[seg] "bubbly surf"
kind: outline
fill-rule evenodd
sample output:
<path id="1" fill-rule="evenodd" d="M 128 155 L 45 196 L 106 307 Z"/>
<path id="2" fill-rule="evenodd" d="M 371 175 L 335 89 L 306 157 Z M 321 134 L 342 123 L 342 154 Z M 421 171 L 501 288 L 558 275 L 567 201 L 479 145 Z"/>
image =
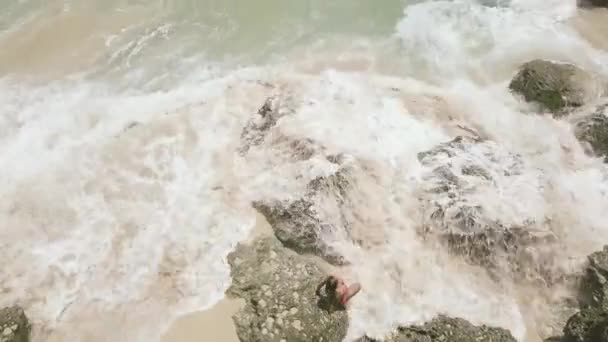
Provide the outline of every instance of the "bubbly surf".
<path id="1" fill-rule="evenodd" d="M 571 62 L 603 75 L 608 73 L 608 51 L 584 34 L 594 31 L 589 21 L 582 33 L 573 22 L 581 17 L 575 1 L 357 1 L 150 1 L 28 1 L 0 4 L 0 150 L 0 255 L 5 262 L 0 271 L 0 306 L 20 303 L 34 322 L 34 339 L 54 341 L 156 341 L 176 316 L 213 306 L 231 282 L 225 257 L 255 226 L 254 199 L 297 197 L 309 180 L 332 171 L 320 157 L 293 163 L 283 146 L 260 145 L 244 157 L 238 153 L 242 128 L 269 96 L 290 94 L 296 114 L 279 122 L 276 131 L 290 137 L 309 138 L 330 149 L 366 162 L 367 171 L 356 176 L 360 197 L 350 205 L 360 225 L 352 228 L 374 247 L 365 249 L 341 239 L 331 243 L 352 262 L 348 276 L 361 282 L 364 289 L 352 306 L 348 340 L 367 334 L 380 338 L 399 325 L 421 322 L 441 313 L 507 328 L 521 341 L 536 341 L 555 332 L 564 316 L 554 306 L 572 297 L 567 285 L 523 285 L 506 275 L 501 281 L 421 240 L 415 231 L 423 220 L 418 195 L 429 181 L 428 168 L 420 164 L 416 155 L 463 133 L 456 126 L 469 127 L 493 142 L 491 151 L 473 150 L 466 155 L 495 172 L 496 187 L 475 193 L 469 200 L 482 205 L 497 220 L 518 225 L 526 220 L 551 221 L 541 228 L 559 238 L 559 248 L 542 252 L 553 257 L 556 274 L 577 272 L 587 253 L 599 249 L 608 238 L 604 212 L 608 211 L 608 171 L 599 159 L 585 155 L 568 122 L 537 115 L 511 95 L 506 86 L 520 64 L 536 57 Z M 513 164 L 512 155 L 521 155 L 520 174 L 514 178 L 501 177 L 499 170 Z M 608 14 L 595 12 L 599 24 Z"/>

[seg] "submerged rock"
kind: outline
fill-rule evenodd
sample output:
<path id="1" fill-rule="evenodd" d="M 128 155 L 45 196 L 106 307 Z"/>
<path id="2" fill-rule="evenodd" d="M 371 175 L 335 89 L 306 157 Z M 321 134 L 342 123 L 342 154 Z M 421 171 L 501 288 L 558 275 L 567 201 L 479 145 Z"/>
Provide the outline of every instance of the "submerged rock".
<path id="1" fill-rule="evenodd" d="M 501 328 L 491 327 L 483 325 L 476 326 L 465 320 L 457 318 L 452 318 L 444 316 L 440 316 L 421 326 L 400 327 L 394 335 L 384 341 L 391 342 L 468 342 L 472 341 L 479 342 L 514 342 L 516 341 L 509 331 Z M 362 338 L 359 342 L 370 342 L 375 340 L 368 338 Z"/>
<path id="2" fill-rule="evenodd" d="M 453 140 L 439 145 L 428 151 L 420 153 L 418 157 L 421 163 L 430 171 L 424 175 L 419 198 L 424 209 L 425 223 L 421 228 L 420 233 L 423 237 L 434 236 L 444 242 L 452 253 L 462 256 L 470 263 L 483 266 L 493 274 L 502 277 L 511 273 L 514 278 L 524 280 L 540 280 L 546 283 L 553 283 L 561 274 L 553 269 L 555 265 L 552 245 L 558 242 L 550 230 L 541 223 L 536 223 L 533 217 L 526 217 L 525 212 L 512 214 L 518 221 L 502 221 L 488 212 L 485 202 L 477 202 L 475 198 L 488 198 L 497 197 L 506 192 L 517 193 L 528 199 L 536 199 L 542 202 L 542 173 L 537 170 L 527 169 L 521 157 L 506 150 L 493 142 L 472 137 L 458 137 Z M 498 212 L 513 211 L 512 207 L 499 207 Z M 509 204 L 500 202 L 494 205 L 504 206 Z M 512 187 L 525 183 L 525 187 Z"/>
<path id="3" fill-rule="evenodd" d="M 250 245 L 239 245 L 235 251 L 229 255 L 228 260 L 231 266 L 233 282 L 227 293 L 231 296 L 245 299 L 246 305 L 234 317 L 237 333 L 240 340 L 244 342 L 266 341 L 271 342 L 291 341 L 298 342 L 316 341 L 339 342 L 346 336 L 348 321 L 346 311 L 334 311 L 330 313 L 318 300 L 315 292 L 317 285 L 327 276 L 319 267 L 308 259 L 282 246 L 280 242 L 271 237 L 257 240 Z"/>
<path id="4" fill-rule="evenodd" d="M 8 307 L 0 310 L 0 342 L 30 342 L 30 326 L 27 318 L 23 310 L 19 307 Z"/>
<path id="5" fill-rule="evenodd" d="M 274 96 L 267 98 L 264 103 L 247 123 L 241 133 L 239 150 L 237 151 L 243 156 L 247 155 L 253 149 L 258 148 L 264 151 L 265 154 L 271 155 L 287 162 L 305 161 L 310 160 L 313 156 L 326 153 L 325 148 L 310 138 L 289 135 L 282 131 L 278 125 L 281 120 L 292 116 L 296 114 L 297 100 L 287 94 L 279 94 Z"/>
<path id="6" fill-rule="evenodd" d="M 578 67 L 570 64 L 558 63 L 540 60 L 534 60 L 524 64 L 509 85 L 510 89 L 520 94 L 529 102 L 537 102 L 556 115 L 564 114 L 564 110 L 570 108 L 579 107 L 602 94 L 602 84 L 598 79 L 589 73 Z"/>
<path id="7" fill-rule="evenodd" d="M 350 242 L 361 244 L 364 239 L 352 236 L 353 225 L 364 226 L 363 220 L 354 208 L 366 200 L 367 196 L 355 191 L 355 177 L 365 177 L 370 173 L 360 172 L 365 167 L 361 161 L 327 147 L 317 141 L 306 137 L 294 136 L 280 128 L 280 120 L 288 120 L 294 113 L 298 102 L 293 98 L 283 94 L 269 99 L 244 129 L 241 138 L 241 156 L 254 158 L 258 164 L 278 168 L 283 168 L 293 173 L 287 176 L 277 173 L 281 177 L 293 177 L 298 183 L 298 194 L 286 196 L 279 188 L 278 196 L 271 192 L 262 195 L 252 203 L 254 208 L 264 216 L 271 226 L 276 236 L 283 244 L 299 253 L 316 255 L 335 265 L 343 265 L 348 262 L 334 247 L 336 242 Z"/>
<path id="8" fill-rule="evenodd" d="M 341 214 L 340 208 L 344 203 L 346 193 L 351 185 L 348 174 L 352 167 L 346 163 L 339 157 L 331 156 L 330 161 L 336 163 L 342 163 L 335 173 L 328 176 L 318 177 L 309 182 L 306 193 L 300 198 L 292 201 L 278 201 L 274 200 L 256 201 L 253 205 L 267 220 L 272 227 L 277 238 L 286 246 L 301 254 L 313 254 L 321 257 L 333 264 L 344 264 L 344 260 L 327 242 L 334 233 L 347 233 L 343 229 L 348 229 L 348 222 Z M 320 205 L 329 203 L 335 210 L 328 214 Z"/>
<path id="9" fill-rule="evenodd" d="M 584 117 L 576 123 L 575 132 L 578 139 L 586 143 L 588 143 L 595 155 L 603 157 L 606 162 L 608 162 L 608 102 L 605 101 L 595 107 L 591 114 Z"/>
<path id="10" fill-rule="evenodd" d="M 239 152 L 243 154 L 247 153 L 252 146 L 260 145 L 265 139 L 271 128 L 275 126 L 282 117 L 290 115 L 295 112 L 290 104 L 290 99 L 277 96 L 267 98 L 256 114 L 245 126 L 241 134 L 241 145 L 239 148 Z"/>

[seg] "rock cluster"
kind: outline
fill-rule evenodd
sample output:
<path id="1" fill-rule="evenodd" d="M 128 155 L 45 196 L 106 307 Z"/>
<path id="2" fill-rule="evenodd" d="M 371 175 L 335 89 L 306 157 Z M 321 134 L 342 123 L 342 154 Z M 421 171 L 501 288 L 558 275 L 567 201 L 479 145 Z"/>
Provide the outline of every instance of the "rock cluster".
<path id="1" fill-rule="evenodd" d="M 574 65 L 541 60 L 533 60 L 522 65 L 519 71 L 512 80 L 509 87 L 513 92 L 522 96 L 526 101 L 536 103 L 553 113 L 554 117 L 558 118 L 567 116 L 585 109 L 588 114 L 578 119 L 575 129 L 577 138 L 584 144 L 588 144 L 596 155 L 604 158 L 608 163 L 608 101 L 605 97 L 608 92 L 606 80 Z M 604 0 L 597 0 L 595 5 L 606 5 Z M 591 106 L 592 110 L 583 108 Z"/>
<path id="2" fill-rule="evenodd" d="M 323 242 L 336 226 L 349 228 L 348 218 L 340 218 L 336 223 L 322 213 L 318 205 L 329 201 L 339 208 L 347 203 L 350 194 L 353 190 L 353 178 L 351 174 L 358 167 L 357 163 L 344 156 L 327 156 L 327 160 L 336 166 L 336 171 L 328 175 L 316 178 L 309 182 L 302 197 L 286 201 L 270 200 L 253 202 L 254 207 L 263 214 L 273 228 L 274 236 L 259 238 L 249 244 L 241 244 L 228 256 L 233 282 L 227 293 L 230 297 L 244 298 L 246 305 L 233 317 L 240 341 L 275 342 L 308 341 L 341 342 L 346 335 L 348 324 L 347 312 L 340 308 L 336 308 L 315 293 L 317 286 L 327 275 L 319 265 L 323 260 L 313 258 L 307 255 L 318 256 L 331 263 L 340 264 L 347 262 Z M 462 319 L 440 316 L 421 326 L 400 327 L 389 340 L 397 342 L 466 341 L 508 342 L 515 341 L 509 332 L 503 329 L 484 326 L 475 326 Z M 284 114 L 276 113 L 279 107 L 271 98 L 261 109 L 255 119 L 258 124 L 250 123 L 244 131 L 242 152 L 247 154 L 248 146 L 260 144 L 269 136 L 268 132 Z M 313 142 L 307 142 L 305 150 L 315 154 L 324 149 Z M 484 170 L 471 170 L 471 174 L 482 175 Z M 302 144 L 292 144 L 292 148 L 296 149 Z M 364 336 L 360 341 L 373 341 Z"/>
<path id="3" fill-rule="evenodd" d="M 339 309 L 331 310 L 330 304 L 317 297 L 315 293 L 317 285 L 327 276 L 311 259 L 298 254 L 288 249 L 273 237 L 259 238 L 249 245 L 242 244 L 228 257 L 232 272 L 233 284 L 226 293 L 230 296 L 245 299 L 246 304 L 234 317 L 238 338 L 244 342 L 284 342 L 291 341 L 300 342 L 310 341 L 341 342 L 346 335 L 348 324 L 347 312 Z M 466 342 L 470 341 L 489 342 L 516 342 L 507 330 L 485 326 L 476 326 L 462 319 L 439 316 L 424 325 L 401 327 L 385 341 L 394 342 Z M 375 340 L 363 336 L 359 342 L 370 342 Z"/>

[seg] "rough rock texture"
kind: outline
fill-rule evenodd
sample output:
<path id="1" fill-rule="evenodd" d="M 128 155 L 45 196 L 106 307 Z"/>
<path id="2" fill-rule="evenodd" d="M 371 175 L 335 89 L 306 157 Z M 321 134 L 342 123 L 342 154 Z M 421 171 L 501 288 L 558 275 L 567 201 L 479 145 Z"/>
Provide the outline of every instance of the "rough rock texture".
<path id="1" fill-rule="evenodd" d="M 333 230 L 340 229 L 349 225 L 339 214 L 334 216 L 326 215 L 319 207 L 319 203 L 332 200 L 336 206 L 340 206 L 343 202 L 347 189 L 350 185 L 348 178 L 348 167 L 338 169 L 334 174 L 324 177 L 319 177 L 313 180 L 308 184 L 306 193 L 300 198 L 294 201 L 259 201 L 254 203 L 254 208 L 263 214 L 272 227 L 277 238 L 288 247 L 300 253 L 317 255 L 322 257 L 327 261 L 334 264 L 340 264 L 345 261 L 324 241 L 327 241 L 320 236 L 332 234 Z"/>
<path id="2" fill-rule="evenodd" d="M 248 154 L 251 150 L 264 145 L 262 148 L 265 154 L 270 155 L 286 162 L 307 161 L 316 155 L 325 154 L 325 148 L 311 139 L 303 137 L 297 137 L 286 135 L 282 132 L 278 126 L 280 121 L 295 114 L 297 106 L 295 99 L 288 95 L 279 94 L 268 98 L 261 107 L 246 124 L 241 133 L 240 142 L 239 153 L 244 156 Z"/>
<path id="3" fill-rule="evenodd" d="M 595 155 L 602 156 L 607 163 L 608 161 L 608 101 L 603 101 L 594 108 L 590 114 L 584 117 L 576 123 L 575 133 L 578 139 L 589 144 Z"/>
<path id="4" fill-rule="evenodd" d="M 315 293 L 316 287 L 327 275 L 310 259 L 297 254 L 284 246 L 273 237 L 257 239 L 250 245 L 239 245 L 235 251 L 229 255 L 228 260 L 231 266 L 233 282 L 227 293 L 231 297 L 245 298 L 246 305 L 233 317 L 239 339 L 244 342 L 306 342 L 311 341 L 322 342 L 341 342 L 346 335 L 348 327 L 348 319 L 346 311 L 329 309 L 328 305 L 318 298 Z M 463 319 L 440 316 L 420 326 L 401 327 L 385 341 L 392 342 L 486 342 L 514 342 L 515 340 L 507 330 L 483 325 L 476 326 Z M 363 336 L 359 342 L 371 342 L 375 340 Z"/>
<path id="5" fill-rule="evenodd" d="M 584 307 L 590 307 L 598 309 L 608 313 L 608 246 L 605 246 L 603 250 L 591 254 L 588 258 L 588 266 L 584 277 L 581 284 L 581 305 Z"/>
<path id="6" fill-rule="evenodd" d="M 422 192 L 419 198 L 424 202 L 426 221 L 420 232 L 423 236 L 437 236 L 446 243 L 450 251 L 465 258 L 469 262 L 483 266 L 498 275 L 503 276 L 509 271 L 518 279 L 540 279 L 544 282 L 553 282 L 559 273 L 553 269 L 551 244 L 556 242 L 555 238 L 543 224 L 537 224 L 531 216 L 517 215 L 519 222 L 502 222 L 488 214 L 483 202 L 475 202 L 476 194 L 483 193 L 482 199 L 494 193 L 499 197 L 501 192 L 519 193 L 526 198 L 537 198 L 542 202 L 542 175 L 539 171 L 527 169 L 520 157 L 502 148 L 493 142 L 472 137 L 458 137 L 453 140 L 418 155 L 420 162 L 430 170 L 424 177 Z M 525 184 L 529 187 L 509 189 L 516 184 Z M 513 210 L 506 208 L 498 211 Z M 545 250 L 550 253 L 545 255 Z"/>
<path id="7" fill-rule="evenodd" d="M 484 326 L 475 326 L 463 319 L 440 316 L 421 326 L 402 327 L 390 338 L 385 341 L 390 342 L 469 342 L 473 341 L 478 342 L 516 342 L 515 338 L 506 329 Z M 364 338 L 360 342 L 376 341 L 374 339 Z"/>
<path id="8" fill-rule="evenodd" d="M 316 264 L 282 246 L 280 242 L 273 238 L 257 239 L 252 245 L 239 245 L 235 252 L 231 253 L 228 258 L 232 270 L 233 284 L 227 293 L 231 296 L 245 299 L 246 305 L 233 317 L 239 339 L 244 342 L 278 342 L 282 341 L 305 342 L 311 341 L 340 342 L 346 335 L 348 320 L 346 311 L 334 311 L 330 313 L 319 301 L 315 293 L 316 287 L 326 276 Z"/>
<path id="9" fill-rule="evenodd" d="M 249 121 L 242 131 L 241 136 L 242 145 L 239 149 L 239 153 L 243 154 L 247 153 L 251 147 L 261 144 L 264 140 L 268 131 L 274 126 L 275 126 L 280 118 L 292 112 L 287 110 L 281 104 L 281 100 L 277 97 L 271 97 L 266 100 L 253 119 Z"/>
<path id="10" fill-rule="evenodd" d="M 281 94 L 269 98 L 245 127 L 241 135 L 240 153 L 245 156 L 258 146 L 263 144 L 264 154 L 273 156 L 268 160 L 274 165 L 295 164 L 309 160 L 314 157 L 319 161 L 324 160 L 325 166 L 334 170 L 326 175 L 317 177 L 308 183 L 304 194 L 288 199 L 265 198 L 253 202 L 254 208 L 264 215 L 272 227 L 276 236 L 285 245 L 300 253 L 308 253 L 318 255 L 335 264 L 341 264 L 345 261 L 327 245 L 333 233 L 347 226 L 338 209 L 329 213 L 327 212 L 342 205 L 345 192 L 349 184 L 348 177 L 350 162 L 346 156 L 328 153 L 324 147 L 311 139 L 285 135 L 277 125 L 281 119 L 294 114 L 297 106 L 291 96 Z"/>
<path id="11" fill-rule="evenodd" d="M 23 310 L 18 307 L 10 307 L 0 310 L 0 342 L 30 342 L 30 326 Z"/>
<path id="12" fill-rule="evenodd" d="M 601 251 L 595 252 L 588 257 L 588 265 L 581 281 L 580 292 L 580 300 L 581 310 L 569 319 L 563 331 L 565 336 L 561 340 L 567 342 L 608 342 L 608 245 Z"/>
<path id="13" fill-rule="evenodd" d="M 569 319 L 564 329 L 564 338 L 565 342 L 608 342 L 608 313 L 601 310 L 591 308 L 580 311 Z"/>
<path id="14" fill-rule="evenodd" d="M 530 62 L 525 63 L 509 85 L 510 89 L 522 95 L 526 101 L 539 103 L 555 114 L 563 114 L 565 109 L 574 107 L 578 107 L 601 95 L 603 87 L 600 81 L 596 79 L 593 75 L 573 65 L 569 64 L 556 63 L 542 60 L 534 60 Z"/>

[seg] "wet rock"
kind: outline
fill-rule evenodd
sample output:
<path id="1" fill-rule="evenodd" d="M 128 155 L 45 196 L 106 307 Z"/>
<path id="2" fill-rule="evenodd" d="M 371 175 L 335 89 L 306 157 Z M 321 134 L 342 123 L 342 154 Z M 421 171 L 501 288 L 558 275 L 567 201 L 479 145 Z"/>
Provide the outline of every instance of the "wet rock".
<path id="1" fill-rule="evenodd" d="M 494 193 L 498 197 L 504 191 L 520 192 L 520 188 L 509 190 L 514 184 L 523 183 L 530 185 L 524 189 L 529 192 L 521 195 L 527 198 L 537 198 L 542 202 L 542 172 L 535 170 L 527 169 L 521 157 L 510 152 L 490 141 L 472 137 L 458 137 L 451 141 L 441 144 L 430 150 L 418 155 L 420 162 L 430 170 L 423 177 L 420 197 L 426 222 L 420 229 L 420 233 L 424 238 L 437 237 L 446 245 L 450 252 L 463 257 L 470 263 L 483 266 L 496 276 L 503 276 L 510 273 L 515 278 L 525 280 L 536 280 L 553 283 L 562 275 L 552 268 L 558 266 L 553 262 L 554 256 L 551 246 L 558 241 L 544 224 L 535 222 L 534 217 L 526 217 L 524 212 L 517 216 L 519 222 L 503 222 L 488 213 L 484 202 L 476 202 L 474 198 L 486 198 Z"/>
<path id="2" fill-rule="evenodd" d="M 598 156 L 604 157 L 605 162 L 608 162 L 608 101 L 603 101 L 592 110 L 591 114 L 585 116 L 575 124 L 575 133 L 578 139 L 585 143 L 589 144 L 594 154 Z"/>
<path id="3" fill-rule="evenodd" d="M 601 83 L 596 77 L 589 73 L 574 65 L 540 60 L 534 60 L 523 65 L 520 70 L 511 82 L 509 88 L 513 91 L 522 95 L 526 101 L 538 103 L 556 115 L 563 115 L 568 108 L 579 107 L 592 100 L 601 96 L 603 87 Z"/>
<path id="4" fill-rule="evenodd" d="M 595 252 L 588 257 L 588 263 L 583 277 L 582 277 L 579 291 L 580 311 L 571 317 L 567 322 L 563 330 L 564 334 L 560 341 L 565 342 L 608 342 L 608 246 L 605 246 L 602 251 Z"/>
<path id="5" fill-rule="evenodd" d="M 228 260 L 231 266 L 233 282 L 227 293 L 231 296 L 245 299 L 246 305 L 233 317 L 239 339 L 244 342 L 266 341 L 270 342 L 291 341 L 298 342 L 313 341 L 340 342 L 346 336 L 348 321 L 346 311 L 328 311 L 319 303 L 315 294 L 316 286 L 327 276 L 316 264 L 286 248 L 274 237 L 255 240 L 251 245 L 239 245 L 235 251 L 229 255 Z"/>
<path id="6" fill-rule="evenodd" d="M 30 326 L 27 318 L 23 310 L 19 307 L 11 307 L 0 310 L 0 342 L 30 342 Z"/>
<path id="7" fill-rule="evenodd" d="M 253 207 L 267 219 L 278 239 L 286 246 L 302 254 L 312 254 L 323 257 L 327 261 L 333 264 L 346 264 L 344 258 L 331 248 L 331 241 L 338 237 L 348 239 L 349 221 L 343 216 L 352 214 L 352 210 L 341 210 L 345 205 L 346 193 L 351 186 L 350 174 L 355 163 L 349 156 L 329 150 L 321 144 L 309 138 L 289 135 L 277 126 L 280 120 L 294 114 L 298 102 L 286 93 L 267 99 L 254 118 L 247 124 L 242 133 L 240 153 L 244 156 L 252 155 L 256 152 L 262 151 L 268 163 L 276 167 L 286 166 L 290 169 L 313 164 L 325 174 L 311 180 L 306 184 L 304 193 L 288 199 L 267 197 L 253 201 Z M 296 173 L 295 177 L 310 177 L 306 172 Z M 313 163 L 301 163 L 313 159 Z"/>
<path id="8" fill-rule="evenodd" d="M 569 319 L 564 329 L 564 338 L 565 342 L 608 342 L 608 313 L 601 310 L 591 308 L 580 311 Z"/>
<path id="9" fill-rule="evenodd" d="M 385 340 L 389 342 L 469 342 L 473 341 L 480 342 L 516 342 L 515 338 L 505 329 L 482 325 L 476 326 L 465 320 L 457 318 L 452 318 L 444 316 L 440 316 L 421 326 L 400 327 L 393 336 Z M 368 338 L 359 339 L 360 342 L 370 342 L 375 340 Z"/>
<path id="10" fill-rule="evenodd" d="M 309 160 L 315 156 L 325 154 L 326 150 L 324 146 L 309 138 L 297 136 L 292 136 L 281 131 L 280 127 L 277 126 L 281 119 L 294 115 L 298 106 L 295 99 L 287 94 L 281 94 L 268 98 L 255 115 L 250 119 L 241 132 L 240 143 L 238 151 L 242 156 L 246 156 L 254 150 L 263 151 L 264 155 L 269 156 L 273 164 L 290 163 Z"/>
<path id="11" fill-rule="evenodd" d="M 247 153 L 251 147 L 259 145 L 264 141 L 271 128 L 275 126 L 280 119 L 285 116 L 291 115 L 295 113 L 288 97 L 273 96 L 266 99 L 264 103 L 257 113 L 245 126 L 241 134 L 241 145 L 239 148 L 239 152 L 243 154 Z"/>
<path id="12" fill-rule="evenodd" d="M 312 254 L 323 257 L 327 261 L 333 264 L 342 264 L 346 261 L 327 243 L 333 233 L 348 233 L 340 230 L 348 229 L 349 224 L 346 219 L 342 217 L 340 208 L 344 205 L 347 192 L 351 185 L 349 173 L 352 169 L 342 156 L 329 156 L 329 160 L 336 163 L 343 163 L 334 173 L 327 176 L 317 177 L 308 183 L 306 192 L 301 198 L 291 201 L 279 201 L 271 200 L 257 201 L 253 203 L 254 208 L 264 215 L 271 226 L 277 238 L 286 246 L 302 254 Z M 337 210 L 328 213 L 322 205 L 327 205 Z"/>
<path id="13" fill-rule="evenodd" d="M 582 307 L 585 308 L 589 307 L 595 309 L 608 313 L 608 246 L 605 246 L 603 250 L 591 254 L 588 258 L 588 265 L 584 276 L 581 282 L 580 298 Z"/>
<path id="14" fill-rule="evenodd" d="M 278 135 L 272 140 L 271 144 L 275 150 L 281 151 L 285 155 L 284 159 L 292 161 L 302 161 L 311 159 L 314 156 L 324 152 L 324 148 L 311 139 L 307 138 L 295 138 L 282 135 Z"/>

